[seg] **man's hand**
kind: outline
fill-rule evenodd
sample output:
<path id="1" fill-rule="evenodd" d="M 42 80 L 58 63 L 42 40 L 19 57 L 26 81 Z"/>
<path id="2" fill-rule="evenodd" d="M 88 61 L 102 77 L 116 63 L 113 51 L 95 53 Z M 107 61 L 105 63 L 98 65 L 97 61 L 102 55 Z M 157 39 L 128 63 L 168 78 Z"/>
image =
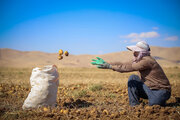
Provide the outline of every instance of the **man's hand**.
<path id="1" fill-rule="evenodd" d="M 90 63 L 93 65 L 98 65 L 106 63 L 102 58 L 97 57 L 96 56 L 97 60 L 96 59 L 92 59 L 92 61 L 95 61 Z"/>
<path id="2" fill-rule="evenodd" d="M 97 57 L 96 56 L 97 60 L 93 59 L 91 60 L 95 62 L 91 62 L 92 65 L 97 65 L 97 68 L 107 69 L 111 69 L 112 67 L 109 63 L 105 62 L 102 58 Z"/>

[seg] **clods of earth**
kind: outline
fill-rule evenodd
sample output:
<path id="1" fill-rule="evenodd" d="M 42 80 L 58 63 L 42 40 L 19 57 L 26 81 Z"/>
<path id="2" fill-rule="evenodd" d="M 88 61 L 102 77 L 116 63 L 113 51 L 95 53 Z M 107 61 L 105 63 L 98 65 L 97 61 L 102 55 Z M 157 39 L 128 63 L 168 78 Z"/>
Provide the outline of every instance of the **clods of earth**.
<path id="1" fill-rule="evenodd" d="M 0 83 L 0 119 L 11 119 L 9 120 L 19 119 L 23 120 L 30 119 L 51 119 L 56 120 L 63 119 L 67 120 L 68 119 L 89 119 L 93 120 L 100 119 L 104 120 L 115 119 L 129 120 L 144 119 L 148 120 L 149 119 L 177 120 L 180 119 L 180 96 L 177 94 L 172 94 L 171 98 L 167 101 L 167 105 L 164 107 L 157 105 L 152 106 L 148 106 L 148 101 L 143 99 L 140 100 L 141 104 L 135 107 L 129 106 L 128 101 L 128 97 L 127 88 L 123 88 L 119 85 L 113 84 L 93 84 L 89 85 L 85 84 L 74 84 L 66 86 L 62 85 L 58 87 L 57 102 L 57 107 L 44 107 L 36 109 L 26 110 L 22 110 L 23 103 L 27 96 L 30 91 L 30 87 L 21 85 L 9 84 L 4 84 Z"/>

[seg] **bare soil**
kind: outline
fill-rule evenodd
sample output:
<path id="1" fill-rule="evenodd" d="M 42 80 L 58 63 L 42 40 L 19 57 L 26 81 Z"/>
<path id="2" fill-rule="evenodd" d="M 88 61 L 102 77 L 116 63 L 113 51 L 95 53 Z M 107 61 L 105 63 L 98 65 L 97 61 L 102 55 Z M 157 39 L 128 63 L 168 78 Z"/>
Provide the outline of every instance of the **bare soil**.
<path id="1" fill-rule="evenodd" d="M 17 119 L 21 120 L 34 119 L 48 119 L 57 120 L 80 119 L 78 120 L 84 119 L 97 120 L 95 119 L 107 120 L 112 119 L 129 120 L 144 119 L 149 120 L 153 119 L 162 120 L 180 120 L 180 93 L 179 80 L 180 76 L 179 72 L 179 68 L 170 68 L 165 70 L 167 75 L 170 80 L 172 87 L 172 94 L 171 98 L 167 101 L 167 105 L 164 107 L 157 105 L 152 106 L 148 106 L 148 100 L 141 99 L 141 104 L 135 107 L 129 106 L 128 99 L 127 87 L 125 82 L 126 76 L 121 75 L 107 71 L 104 71 L 108 73 L 104 78 L 103 74 L 102 77 L 96 77 L 97 80 L 101 81 L 106 78 L 109 79 L 113 76 L 119 78 L 120 77 L 124 79 L 124 83 L 115 81 L 113 82 L 98 82 L 90 83 L 86 82 L 82 83 L 78 82 L 71 82 L 71 84 L 64 84 L 63 79 L 64 81 L 67 77 L 69 80 L 73 80 L 73 75 L 71 79 L 68 76 L 73 73 L 76 79 L 87 80 L 80 76 L 92 76 L 103 72 L 98 70 L 83 69 L 83 73 L 80 68 L 79 71 L 77 69 L 72 71 L 69 69 L 63 71 L 67 72 L 61 72 L 60 84 L 58 88 L 57 101 L 57 106 L 53 108 L 51 107 L 44 107 L 36 109 L 28 110 L 23 110 L 22 107 L 23 103 L 31 89 L 28 81 L 23 83 L 22 80 L 30 77 L 30 71 L 25 69 L 1 69 L 0 72 L 0 119 L 5 120 L 12 120 Z M 21 79 L 21 82 L 16 82 Z M 91 79 L 96 79 L 92 77 L 91 77 Z M 75 74 L 75 70 L 77 74 Z"/>

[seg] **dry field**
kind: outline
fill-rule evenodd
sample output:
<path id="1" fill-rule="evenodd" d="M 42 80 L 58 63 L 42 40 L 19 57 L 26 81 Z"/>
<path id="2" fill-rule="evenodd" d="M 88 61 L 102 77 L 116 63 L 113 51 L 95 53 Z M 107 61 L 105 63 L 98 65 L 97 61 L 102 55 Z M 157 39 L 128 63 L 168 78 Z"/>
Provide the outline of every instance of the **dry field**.
<path id="1" fill-rule="evenodd" d="M 31 73 L 32 68 L 0 68 L 0 119 L 18 119 L 22 120 L 33 119 L 67 119 L 100 119 L 104 120 L 115 119 L 129 120 L 142 119 L 159 119 L 176 120 L 180 119 L 180 67 L 174 67 L 172 68 L 163 68 L 168 77 L 172 86 L 172 96 L 168 101 L 166 107 L 154 106 L 148 106 L 148 101 L 141 99 L 141 104 L 136 107 L 130 107 L 128 103 L 127 84 L 127 80 L 130 75 L 135 73 L 120 73 L 109 70 L 102 70 L 94 68 L 63 68 L 59 69 L 60 77 L 60 84 L 58 88 L 57 107 L 53 108 L 42 108 L 31 110 L 22 110 L 22 105 L 27 96 L 30 91 L 30 87 L 29 80 Z"/>

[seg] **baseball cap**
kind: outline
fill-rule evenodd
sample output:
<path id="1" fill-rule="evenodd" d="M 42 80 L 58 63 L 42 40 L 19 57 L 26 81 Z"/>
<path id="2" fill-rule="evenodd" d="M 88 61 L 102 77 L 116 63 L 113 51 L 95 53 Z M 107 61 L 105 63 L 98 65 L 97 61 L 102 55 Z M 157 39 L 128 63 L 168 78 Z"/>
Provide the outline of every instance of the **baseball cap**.
<path id="1" fill-rule="evenodd" d="M 150 48 L 148 44 L 144 41 L 141 41 L 139 42 L 135 45 L 127 46 L 127 49 L 131 51 L 138 51 L 136 52 L 145 51 L 150 51 Z"/>

